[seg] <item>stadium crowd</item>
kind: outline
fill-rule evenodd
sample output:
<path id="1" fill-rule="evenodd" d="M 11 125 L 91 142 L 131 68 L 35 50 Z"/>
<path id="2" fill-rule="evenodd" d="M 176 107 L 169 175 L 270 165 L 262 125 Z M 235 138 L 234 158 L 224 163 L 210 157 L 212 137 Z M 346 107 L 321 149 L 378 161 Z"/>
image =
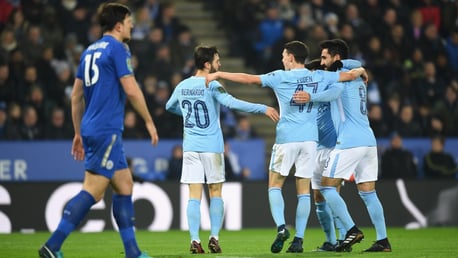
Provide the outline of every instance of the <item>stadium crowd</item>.
<path id="1" fill-rule="evenodd" d="M 284 43 L 293 40 L 303 40 L 310 48 L 310 60 L 320 57 L 318 42 L 326 39 L 342 38 L 351 46 L 351 58 L 360 60 L 371 75 L 368 85 L 368 106 L 370 122 L 376 137 L 388 137 L 395 132 L 404 138 L 415 137 L 430 137 L 437 134 L 447 137 L 458 137 L 458 0 L 278 0 L 274 1 L 252 0 L 203 0 L 207 9 L 214 13 L 214 22 L 227 33 L 232 55 L 243 57 L 247 67 L 258 74 L 282 68 L 280 54 Z M 70 94 L 79 57 L 83 49 L 101 36 L 100 27 L 94 19 L 97 5 L 105 1 L 75 0 L 0 0 L 0 140 L 72 139 L 73 133 L 70 114 Z M 165 111 L 165 105 L 176 83 L 194 73 L 193 51 L 197 43 L 189 27 L 175 13 L 174 1 L 148 0 L 122 1 L 134 10 L 135 26 L 130 44 L 134 69 L 161 138 L 182 138 L 181 118 Z M 128 107 L 125 120 L 125 139 L 146 138 L 145 130 L 135 114 Z M 236 137 L 238 119 L 245 123 L 245 119 L 223 108 L 222 121 L 226 138 Z"/>

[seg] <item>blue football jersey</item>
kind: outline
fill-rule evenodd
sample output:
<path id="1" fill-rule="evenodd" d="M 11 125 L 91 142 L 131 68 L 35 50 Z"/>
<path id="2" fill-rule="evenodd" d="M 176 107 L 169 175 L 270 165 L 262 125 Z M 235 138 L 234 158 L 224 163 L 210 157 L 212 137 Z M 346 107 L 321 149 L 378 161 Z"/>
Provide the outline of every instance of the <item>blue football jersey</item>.
<path id="1" fill-rule="evenodd" d="M 376 146 L 376 139 L 370 126 L 367 114 L 367 90 L 362 78 L 358 78 L 355 80 L 341 83 L 337 83 L 331 87 L 326 91 L 311 95 L 312 101 L 330 101 L 331 105 L 331 114 L 337 135 L 336 149 L 344 149 L 365 146 Z M 348 70 L 344 68 L 343 70 Z"/>
<path id="2" fill-rule="evenodd" d="M 275 142 L 279 144 L 293 142 L 314 141 L 318 141 L 317 112 L 320 103 L 314 103 L 298 104 L 292 99 L 293 95 L 296 91 L 306 91 L 310 93 L 315 93 L 323 91 L 329 85 L 338 81 L 339 77 L 338 73 L 322 71 L 311 71 L 302 67 L 301 69 L 294 69 L 287 71 L 279 70 L 266 74 L 260 76 L 263 87 L 268 87 L 272 88 L 279 104 L 280 110 L 280 119 L 276 128 L 276 138 Z"/>
<path id="3" fill-rule="evenodd" d="M 215 81 L 210 82 L 208 88 L 205 87 L 205 77 L 200 77 L 192 76 L 179 83 L 166 104 L 166 109 L 170 112 L 180 115 L 182 115 L 184 128 L 183 133 L 183 151 L 209 152 L 224 153 L 224 144 L 220 121 L 220 104 L 236 110 L 253 113 L 265 113 L 267 106 L 260 104 L 255 104 L 239 100 L 228 94 L 224 88 L 219 82 Z"/>
<path id="4" fill-rule="evenodd" d="M 128 47 L 111 36 L 106 35 L 91 45 L 82 53 L 76 77 L 82 80 L 84 89 L 85 111 L 82 119 L 81 130 L 82 135 L 93 135 L 109 133 L 119 133 L 123 131 L 124 111 L 126 99 L 126 95 L 120 82 L 120 78 L 127 75 L 133 75 L 133 70 L 131 64 L 131 55 Z"/>

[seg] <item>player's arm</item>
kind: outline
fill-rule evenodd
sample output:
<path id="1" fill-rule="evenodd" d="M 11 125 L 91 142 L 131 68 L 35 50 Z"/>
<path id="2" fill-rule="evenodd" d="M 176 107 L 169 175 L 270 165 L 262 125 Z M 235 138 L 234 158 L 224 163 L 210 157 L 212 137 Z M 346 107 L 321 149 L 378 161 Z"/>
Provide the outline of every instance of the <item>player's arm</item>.
<path id="1" fill-rule="evenodd" d="M 223 79 L 243 84 L 255 84 L 259 85 L 262 83 L 259 75 L 254 75 L 243 73 L 236 73 L 222 72 L 218 71 L 218 72 L 208 74 L 206 77 L 206 84 L 207 86 L 209 82 L 219 79 Z"/>
<path id="2" fill-rule="evenodd" d="M 145 122 L 146 127 L 151 138 L 152 144 L 155 145 L 157 144 L 159 139 L 155 125 L 147 107 L 145 99 L 143 94 L 136 81 L 135 77 L 132 75 L 128 75 L 120 78 L 120 81 L 125 92 L 134 109 L 138 112 Z"/>
<path id="3" fill-rule="evenodd" d="M 180 106 L 179 108 L 179 103 L 176 93 L 175 95 L 176 88 L 175 90 L 172 94 L 168 101 L 167 100 L 166 107 L 165 105 L 167 111 L 181 116 L 182 114 Z"/>
<path id="4" fill-rule="evenodd" d="M 339 82 L 350 81 L 357 79 L 358 77 L 362 77 L 365 82 L 367 82 L 368 75 L 365 69 L 361 67 L 357 68 L 356 68 L 349 70 L 351 71 L 344 72 L 340 72 L 339 75 Z"/>
<path id="5" fill-rule="evenodd" d="M 84 94 L 83 87 L 83 82 L 80 78 L 76 78 L 73 87 L 71 97 L 71 109 L 72 119 L 74 130 L 74 136 L 71 153 L 75 160 L 84 160 L 84 151 L 82 143 L 81 132 L 81 122 L 82 118 L 85 108 Z"/>
<path id="6" fill-rule="evenodd" d="M 293 94 L 293 100 L 297 103 L 301 104 L 311 102 L 329 102 L 338 98 L 342 92 L 344 87 L 343 83 L 333 83 L 329 88 L 324 91 L 317 93 L 311 94 L 305 91 L 298 91 Z"/>
<path id="7" fill-rule="evenodd" d="M 258 104 L 245 101 L 235 98 L 231 95 L 225 91 L 224 87 L 220 85 L 211 88 L 212 92 L 218 101 L 220 103 L 232 109 L 252 113 L 263 113 L 268 117 L 275 122 L 279 120 L 279 115 L 276 109 L 270 107 L 263 104 Z"/>

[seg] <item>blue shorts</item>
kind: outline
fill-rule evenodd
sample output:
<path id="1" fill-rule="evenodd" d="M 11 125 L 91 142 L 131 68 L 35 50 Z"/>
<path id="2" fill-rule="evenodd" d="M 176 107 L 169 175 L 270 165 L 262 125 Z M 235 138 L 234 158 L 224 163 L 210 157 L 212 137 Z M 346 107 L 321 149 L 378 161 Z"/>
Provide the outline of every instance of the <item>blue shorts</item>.
<path id="1" fill-rule="evenodd" d="M 85 170 L 104 176 L 111 179 L 115 171 L 127 168 L 128 166 L 122 141 L 121 134 L 105 134 L 107 135 L 87 136 L 82 136 L 85 153 Z"/>

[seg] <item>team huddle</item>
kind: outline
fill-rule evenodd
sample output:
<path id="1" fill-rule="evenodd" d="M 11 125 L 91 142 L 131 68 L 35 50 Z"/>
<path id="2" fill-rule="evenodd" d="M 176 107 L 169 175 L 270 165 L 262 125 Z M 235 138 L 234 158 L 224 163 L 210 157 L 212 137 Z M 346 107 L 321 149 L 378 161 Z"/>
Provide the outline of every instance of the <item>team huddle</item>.
<path id="1" fill-rule="evenodd" d="M 376 141 L 367 118 L 365 82 L 367 75 L 360 62 L 348 59 L 348 47 L 344 41 L 336 39 L 321 42 L 321 60 L 306 63 L 309 48 L 303 42 L 293 41 L 285 44 L 282 54 L 284 69 L 261 75 L 220 72 L 220 56 L 216 47 L 198 46 L 194 54 L 196 73 L 178 84 L 166 105 L 167 110 L 183 117 L 183 162 L 181 182 L 189 186 L 189 198 L 186 212 L 189 229 L 191 253 L 205 253 L 199 233 L 201 217 L 200 206 L 204 184 L 208 186 L 210 198 L 210 221 L 211 227 L 207 248 L 212 253 L 222 253 L 219 238 L 224 212 L 222 189 L 225 180 L 224 159 L 224 141 L 220 123 L 220 105 L 249 113 L 262 113 L 277 123 L 275 144 L 273 145 L 269 168 L 268 193 L 271 214 L 277 227 L 277 235 L 271 246 L 271 253 L 279 253 L 290 236 L 284 217 L 285 205 L 281 190 L 294 165 L 294 175 L 296 180 L 297 202 L 294 238 L 286 252 L 301 253 L 303 241 L 311 208 L 311 188 L 317 215 L 326 237 L 319 251 L 350 252 L 353 245 L 364 238 L 363 232 L 358 229 L 338 191 L 342 181 L 354 176 L 359 193 L 365 204 L 376 230 L 376 242 L 366 252 L 390 252 L 391 248 L 387 235 L 383 209 L 375 190 L 378 171 Z M 118 3 L 101 4 L 98 13 L 104 33 L 103 37 L 83 51 L 72 93 L 72 116 L 75 133 L 72 150 L 75 160 L 85 160 L 85 176 L 82 190 L 66 204 L 62 218 L 57 228 L 39 251 L 39 256 L 48 258 L 63 257 L 61 247 L 66 238 L 84 218 L 94 204 L 103 198 L 106 189 L 111 186 L 113 190 L 113 213 L 124 246 L 125 256 L 129 258 L 150 257 L 138 247 L 135 235 L 132 195 L 133 184 L 131 172 L 128 167 L 122 141 L 123 122 L 125 102 L 127 98 L 144 120 L 153 145 L 157 144 L 159 138 L 142 93 L 135 79 L 130 61 L 130 52 L 127 46 L 133 26 L 131 12 L 126 6 Z M 223 79 L 245 84 L 255 84 L 273 89 L 278 102 L 280 113 L 274 108 L 237 99 L 227 92 L 217 79 Z"/>

